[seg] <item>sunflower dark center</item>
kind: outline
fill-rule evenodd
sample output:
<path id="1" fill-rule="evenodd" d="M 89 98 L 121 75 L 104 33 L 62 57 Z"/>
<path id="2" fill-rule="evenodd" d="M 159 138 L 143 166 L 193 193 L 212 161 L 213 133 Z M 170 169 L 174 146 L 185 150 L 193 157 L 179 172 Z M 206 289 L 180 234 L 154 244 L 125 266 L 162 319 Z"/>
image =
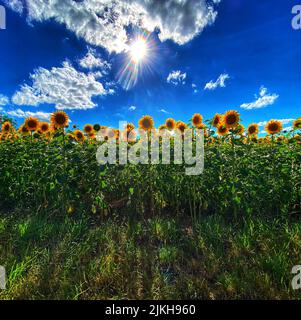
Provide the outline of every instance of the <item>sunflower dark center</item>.
<path id="1" fill-rule="evenodd" d="M 61 114 L 57 114 L 55 118 L 56 123 L 60 125 L 61 125 L 65 124 L 66 120 L 66 117 L 65 116 Z"/>
<path id="2" fill-rule="evenodd" d="M 151 123 L 150 120 L 146 119 L 144 119 L 142 123 L 143 127 L 148 129 L 149 128 L 151 127 Z"/>
<path id="3" fill-rule="evenodd" d="M 217 125 L 219 122 L 219 118 L 217 116 L 214 120 L 214 124 Z"/>
<path id="4" fill-rule="evenodd" d="M 32 120 L 29 120 L 28 123 L 28 127 L 32 128 L 36 127 L 37 124 L 36 121 Z"/>
<path id="5" fill-rule="evenodd" d="M 275 132 L 273 131 L 277 131 L 279 127 L 278 124 L 274 123 L 273 123 L 269 125 L 269 130 Z"/>
<path id="6" fill-rule="evenodd" d="M 249 132 L 250 134 L 254 134 L 256 130 L 254 126 L 253 126 L 249 128 Z"/>
<path id="7" fill-rule="evenodd" d="M 226 122 L 231 125 L 232 124 L 234 124 L 237 120 L 237 119 L 236 115 L 228 115 L 226 119 Z"/>

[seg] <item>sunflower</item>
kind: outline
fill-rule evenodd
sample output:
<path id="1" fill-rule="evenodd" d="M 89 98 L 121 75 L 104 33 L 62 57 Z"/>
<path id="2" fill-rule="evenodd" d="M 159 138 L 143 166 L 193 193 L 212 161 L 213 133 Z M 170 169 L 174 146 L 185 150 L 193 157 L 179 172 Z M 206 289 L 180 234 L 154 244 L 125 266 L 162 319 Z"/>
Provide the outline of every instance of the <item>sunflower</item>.
<path id="1" fill-rule="evenodd" d="M 67 114 L 63 111 L 57 111 L 59 112 L 54 112 L 51 116 L 51 122 L 55 128 L 60 129 L 58 128 L 63 128 L 68 126 L 69 118 Z"/>
<path id="2" fill-rule="evenodd" d="M 301 141 L 301 136 L 299 134 L 295 134 L 294 137 L 295 140 L 300 143 Z"/>
<path id="3" fill-rule="evenodd" d="M 250 136 L 257 135 L 259 132 L 259 128 L 258 124 L 250 124 L 247 130 L 248 131 L 248 135 Z"/>
<path id="4" fill-rule="evenodd" d="M 96 124 L 93 126 L 93 130 L 96 132 L 99 132 L 101 128 L 102 127 L 98 124 Z"/>
<path id="5" fill-rule="evenodd" d="M 77 125 L 74 124 L 72 127 L 73 129 L 77 129 Z"/>
<path id="6" fill-rule="evenodd" d="M 184 122 L 180 121 L 179 120 L 176 124 L 176 128 L 183 133 L 187 128 L 187 126 Z"/>
<path id="7" fill-rule="evenodd" d="M 143 116 L 139 121 L 139 127 L 145 131 L 149 131 L 153 129 L 154 125 L 154 122 L 152 117 L 150 116 Z"/>
<path id="8" fill-rule="evenodd" d="M 93 126 L 90 124 L 86 124 L 84 127 L 84 132 L 88 135 L 92 133 L 93 131 Z"/>
<path id="9" fill-rule="evenodd" d="M 74 134 L 75 139 L 78 141 L 85 141 L 86 138 L 85 137 L 84 133 L 80 130 L 75 130 L 73 134 Z"/>
<path id="10" fill-rule="evenodd" d="M 296 130 L 301 129 L 301 118 L 299 118 L 295 120 L 293 126 L 294 129 Z"/>
<path id="11" fill-rule="evenodd" d="M 56 132 L 58 129 L 55 125 L 51 123 L 50 126 L 50 131 L 52 132 Z"/>
<path id="12" fill-rule="evenodd" d="M 43 122 L 39 124 L 39 131 L 43 134 L 48 133 L 50 131 L 50 127 L 49 123 L 45 122 Z"/>
<path id="13" fill-rule="evenodd" d="M 220 124 L 222 120 L 222 115 L 221 115 L 217 113 L 217 115 L 216 113 L 212 120 L 212 125 L 217 128 Z"/>
<path id="14" fill-rule="evenodd" d="M 158 129 L 160 131 L 166 130 L 167 128 L 165 124 L 161 125 L 160 125 Z"/>
<path id="15" fill-rule="evenodd" d="M 89 134 L 89 138 L 92 140 L 96 138 L 96 133 L 95 132 L 91 132 L 93 133 Z"/>
<path id="16" fill-rule="evenodd" d="M 29 132 L 25 125 L 23 124 L 19 127 L 18 132 L 24 135 L 28 134 Z"/>
<path id="17" fill-rule="evenodd" d="M 170 130 L 174 130 L 176 126 L 176 121 L 172 118 L 168 118 L 165 123 L 167 129 Z"/>
<path id="18" fill-rule="evenodd" d="M 197 129 L 204 130 L 206 129 L 206 125 L 203 123 L 201 123 L 197 128 Z"/>
<path id="19" fill-rule="evenodd" d="M 238 112 L 233 110 L 229 110 L 231 111 L 227 111 L 223 117 L 223 123 L 228 129 L 237 127 L 238 124 L 240 119 L 240 116 Z"/>
<path id="20" fill-rule="evenodd" d="M 268 133 L 274 135 L 274 134 L 278 134 L 281 130 L 282 132 L 282 123 L 280 121 L 276 120 L 270 120 L 267 124 L 265 128 Z"/>
<path id="21" fill-rule="evenodd" d="M 36 131 L 38 129 L 39 123 L 38 119 L 31 117 L 30 117 L 25 120 L 25 126 L 27 130 L 33 132 L 31 131 Z"/>
<path id="22" fill-rule="evenodd" d="M 115 136 L 117 140 L 119 139 L 120 135 L 120 130 L 118 129 L 114 129 L 115 133 Z"/>
<path id="23" fill-rule="evenodd" d="M 238 126 L 234 129 L 236 130 L 234 130 L 236 135 L 242 135 L 244 133 L 245 129 L 243 125 L 242 124 L 238 124 Z"/>
<path id="24" fill-rule="evenodd" d="M 226 136 L 224 135 L 228 134 L 229 130 L 225 125 L 222 124 L 218 126 L 217 131 L 218 135 L 221 136 Z"/>
<path id="25" fill-rule="evenodd" d="M 203 119 L 202 115 L 197 113 L 198 114 L 194 114 L 192 118 L 192 123 L 194 127 L 199 128 L 202 123 Z"/>
<path id="26" fill-rule="evenodd" d="M 130 131 L 134 130 L 135 128 L 134 124 L 130 123 L 127 123 L 125 126 L 125 130 Z"/>
<path id="27" fill-rule="evenodd" d="M 67 136 L 67 138 L 71 141 L 75 140 L 75 137 L 72 133 L 68 133 Z"/>
<path id="28" fill-rule="evenodd" d="M 11 131 L 12 127 L 12 125 L 9 121 L 5 121 L 2 125 L 2 130 L 3 132 L 7 132 Z"/>

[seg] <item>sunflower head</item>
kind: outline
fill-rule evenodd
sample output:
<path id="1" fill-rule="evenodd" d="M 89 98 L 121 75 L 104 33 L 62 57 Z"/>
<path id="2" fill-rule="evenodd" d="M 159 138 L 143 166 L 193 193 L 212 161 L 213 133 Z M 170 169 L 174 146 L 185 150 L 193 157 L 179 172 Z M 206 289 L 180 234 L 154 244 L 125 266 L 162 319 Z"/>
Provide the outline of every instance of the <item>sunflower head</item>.
<path id="1" fill-rule="evenodd" d="M 229 129 L 224 125 L 222 124 L 218 126 L 217 131 L 218 135 L 220 136 L 224 136 L 228 134 L 229 133 Z"/>
<path id="2" fill-rule="evenodd" d="M 67 137 L 70 141 L 74 141 L 75 139 L 75 138 L 74 134 L 70 133 L 69 134 L 68 132 Z"/>
<path id="3" fill-rule="evenodd" d="M 89 139 L 93 140 L 96 139 L 96 134 L 94 131 L 90 134 L 89 135 Z"/>
<path id="4" fill-rule="evenodd" d="M 270 120 L 267 124 L 265 128 L 267 133 L 272 135 L 277 134 L 282 131 L 282 123 L 280 121 L 276 120 Z"/>
<path id="5" fill-rule="evenodd" d="M 29 132 L 26 127 L 25 124 L 23 124 L 19 127 L 18 132 L 21 133 L 23 135 L 25 135 L 29 133 Z"/>
<path id="6" fill-rule="evenodd" d="M 83 140 L 84 142 L 86 138 L 85 137 L 84 133 L 80 130 L 75 130 L 73 134 L 76 140 L 82 142 Z"/>
<path id="7" fill-rule="evenodd" d="M 27 130 L 32 132 L 37 130 L 39 125 L 39 123 L 38 119 L 31 117 L 30 117 L 25 120 L 25 126 Z"/>
<path id="8" fill-rule="evenodd" d="M 197 113 L 193 115 L 192 119 L 192 123 L 194 127 L 199 128 L 202 123 L 203 119 L 202 115 Z"/>
<path id="9" fill-rule="evenodd" d="M 238 126 L 234 129 L 234 133 L 237 135 L 243 135 L 243 134 L 245 130 L 244 126 L 242 124 L 238 124 Z"/>
<path id="10" fill-rule="evenodd" d="M 154 126 L 154 122 L 152 117 L 147 115 L 148 116 L 143 116 L 139 121 L 139 127 L 145 131 L 150 131 L 152 130 Z"/>
<path id="11" fill-rule="evenodd" d="M 54 127 L 58 129 L 61 128 L 67 127 L 69 122 L 69 118 L 67 114 L 63 111 L 56 111 L 58 112 L 54 112 L 51 116 L 51 123 Z"/>
<path id="12" fill-rule="evenodd" d="M 222 115 L 221 115 L 217 113 L 217 115 L 216 113 L 212 120 L 212 124 L 216 129 L 221 123 L 222 119 Z"/>
<path id="13" fill-rule="evenodd" d="M 127 123 L 125 127 L 125 130 L 130 131 L 134 130 L 135 128 L 134 124 L 130 123 Z"/>
<path id="14" fill-rule="evenodd" d="M 293 126 L 294 129 L 297 130 L 301 129 L 301 118 L 299 118 L 295 120 Z"/>
<path id="15" fill-rule="evenodd" d="M 248 131 L 248 135 L 251 136 L 257 135 L 259 132 L 259 128 L 258 124 L 250 124 L 247 130 Z"/>
<path id="16" fill-rule="evenodd" d="M 237 127 L 238 124 L 240 119 L 240 116 L 238 112 L 234 110 L 229 110 L 231 111 L 227 111 L 223 117 L 223 124 L 229 129 Z"/>
<path id="17" fill-rule="evenodd" d="M 12 128 L 12 126 L 11 122 L 7 121 L 5 121 L 2 125 L 2 132 L 10 132 Z"/>
<path id="18" fill-rule="evenodd" d="M 160 125 L 158 129 L 160 131 L 166 130 L 167 128 L 165 124 L 161 125 Z"/>
<path id="19" fill-rule="evenodd" d="M 39 125 L 39 131 L 43 134 L 48 133 L 50 131 L 50 127 L 49 123 L 45 122 L 41 122 Z"/>
<path id="20" fill-rule="evenodd" d="M 167 129 L 172 131 L 173 130 L 175 129 L 176 125 L 176 121 L 172 118 L 168 118 L 165 123 Z"/>
<path id="21" fill-rule="evenodd" d="M 197 128 L 197 129 L 204 130 L 206 129 L 206 125 L 203 123 L 201 123 Z M 207 133 L 208 132 L 205 132 L 205 136 Z"/>
<path id="22" fill-rule="evenodd" d="M 84 132 L 89 135 L 92 133 L 93 133 L 93 126 L 90 124 L 86 124 L 84 127 Z"/>
<path id="23" fill-rule="evenodd" d="M 176 124 L 176 128 L 182 133 L 185 133 L 183 132 L 187 129 L 187 125 L 182 121 L 178 121 Z"/>
<path id="24" fill-rule="evenodd" d="M 102 127 L 98 124 L 96 124 L 93 126 L 93 130 L 96 132 L 99 132 L 101 128 Z"/>

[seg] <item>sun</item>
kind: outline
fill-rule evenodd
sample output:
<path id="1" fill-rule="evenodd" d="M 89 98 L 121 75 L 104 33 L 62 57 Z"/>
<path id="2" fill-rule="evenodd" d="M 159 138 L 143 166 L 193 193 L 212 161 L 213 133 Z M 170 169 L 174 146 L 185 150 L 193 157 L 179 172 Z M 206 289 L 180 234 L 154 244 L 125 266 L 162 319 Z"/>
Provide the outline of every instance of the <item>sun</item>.
<path id="1" fill-rule="evenodd" d="M 142 61 L 145 57 L 147 52 L 147 47 L 146 40 L 141 38 L 139 38 L 132 44 L 130 48 L 130 52 L 131 58 L 134 63 L 138 63 Z"/>

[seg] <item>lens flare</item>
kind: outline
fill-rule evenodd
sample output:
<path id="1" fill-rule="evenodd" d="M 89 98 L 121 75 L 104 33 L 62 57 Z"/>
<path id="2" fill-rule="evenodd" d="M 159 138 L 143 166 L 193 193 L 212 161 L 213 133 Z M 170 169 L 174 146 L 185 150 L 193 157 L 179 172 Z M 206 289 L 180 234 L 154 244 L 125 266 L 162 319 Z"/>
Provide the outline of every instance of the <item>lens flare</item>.
<path id="1" fill-rule="evenodd" d="M 126 59 L 123 66 L 117 76 L 118 81 L 125 90 L 129 90 L 137 84 L 138 77 L 144 73 L 147 69 L 150 70 L 155 56 L 155 43 L 151 38 L 151 34 L 147 32 L 141 32 L 136 34 L 134 38 L 131 42 L 128 49 Z"/>
<path id="2" fill-rule="evenodd" d="M 143 60 L 143 59 L 146 55 L 147 51 L 147 44 L 145 40 L 146 39 L 140 38 L 135 41 L 130 48 L 130 54 L 132 59 L 134 63 L 138 63 Z"/>

